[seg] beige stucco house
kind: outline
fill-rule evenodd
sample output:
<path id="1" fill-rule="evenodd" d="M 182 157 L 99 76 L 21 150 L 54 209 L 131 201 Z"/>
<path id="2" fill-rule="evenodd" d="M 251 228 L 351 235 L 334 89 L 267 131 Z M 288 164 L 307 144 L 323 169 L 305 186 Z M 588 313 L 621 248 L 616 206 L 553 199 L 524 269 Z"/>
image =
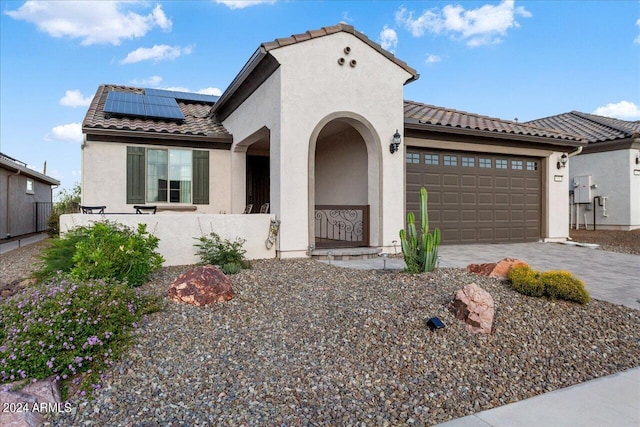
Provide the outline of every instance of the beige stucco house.
<path id="1" fill-rule="evenodd" d="M 393 252 L 408 209 L 417 210 L 418 190 L 423 184 L 428 189 L 431 225 L 443 228 L 444 243 L 510 242 L 565 239 L 568 234 L 568 169 L 555 167 L 561 156 L 586 143 L 573 134 L 403 100 L 403 86 L 418 78 L 418 72 L 350 26 L 341 24 L 261 44 L 220 98 L 110 85 L 100 86 L 83 123 L 83 205 L 107 205 L 107 212 L 133 213 L 133 205 L 156 205 L 163 214 L 230 216 L 243 213 L 249 204 L 256 213 L 267 202 L 269 215 L 281 222 L 274 257 L 301 257 L 326 247 L 365 247 Z M 141 113 L 141 103 L 148 113 L 156 96 L 167 97 L 170 110 L 161 116 Z M 250 239 L 240 227 L 233 232 Z"/>
<path id="2" fill-rule="evenodd" d="M 549 127 L 581 135 L 589 144 L 571 161 L 569 183 L 572 227 L 623 230 L 640 229 L 640 121 L 629 121 L 574 111 L 527 122 L 537 126 Z"/>

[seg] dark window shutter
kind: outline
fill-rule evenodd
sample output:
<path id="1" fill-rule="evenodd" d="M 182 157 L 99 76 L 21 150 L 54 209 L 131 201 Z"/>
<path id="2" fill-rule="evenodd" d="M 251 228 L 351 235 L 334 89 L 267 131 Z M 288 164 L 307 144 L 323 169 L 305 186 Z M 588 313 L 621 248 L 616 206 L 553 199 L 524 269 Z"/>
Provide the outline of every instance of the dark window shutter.
<path id="1" fill-rule="evenodd" d="M 127 204 L 145 204 L 145 149 L 142 147 L 127 147 Z"/>
<path id="2" fill-rule="evenodd" d="M 193 204 L 209 204 L 209 151 L 193 150 Z"/>

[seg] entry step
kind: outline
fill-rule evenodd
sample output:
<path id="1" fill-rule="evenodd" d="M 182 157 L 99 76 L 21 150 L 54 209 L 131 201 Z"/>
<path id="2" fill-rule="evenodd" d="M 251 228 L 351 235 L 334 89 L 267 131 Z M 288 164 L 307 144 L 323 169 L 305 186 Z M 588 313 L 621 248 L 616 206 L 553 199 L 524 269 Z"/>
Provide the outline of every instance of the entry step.
<path id="1" fill-rule="evenodd" d="M 315 249 L 311 251 L 311 257 L 320 260 L 326 260 L 330 259 L 335 260 L 357 260 L 377 258 L 381 252 L 381 248 L 374 248 L 343 248 L 321 249 Z"/>

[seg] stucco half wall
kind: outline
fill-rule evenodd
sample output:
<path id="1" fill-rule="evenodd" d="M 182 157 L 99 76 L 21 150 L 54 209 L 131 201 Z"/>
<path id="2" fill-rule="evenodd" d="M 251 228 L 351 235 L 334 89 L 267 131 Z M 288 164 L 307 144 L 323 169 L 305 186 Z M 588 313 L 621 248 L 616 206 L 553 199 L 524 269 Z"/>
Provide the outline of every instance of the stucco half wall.
<path id="1" fill-rule="evenodd" d="M 223 238 L 233 240 L 238 237 L 246 240 L 243 247 L 246 251 L 246 259 L 255 259 L 276 258 L 275 244 L 268 250 L 265 243 L 269 235 L 271 221 L 276 215 L 262 214 L 245 215 L 189 214 L 162 213 L 155 215 L 99 215 L 75 214 L 61 215 L 60 220 L 60 229 L 62 234 L 77 226 L 88 226 L 95 222 L 109 221 L 119 223 L 135 229 L 139 223 L 147 224 L 147 230 L 160 239 L 158 251 L 165 259 L 164 266 L 194 264 L 199 262 L 194 245 L 199 237 L 215 232 Z"/>

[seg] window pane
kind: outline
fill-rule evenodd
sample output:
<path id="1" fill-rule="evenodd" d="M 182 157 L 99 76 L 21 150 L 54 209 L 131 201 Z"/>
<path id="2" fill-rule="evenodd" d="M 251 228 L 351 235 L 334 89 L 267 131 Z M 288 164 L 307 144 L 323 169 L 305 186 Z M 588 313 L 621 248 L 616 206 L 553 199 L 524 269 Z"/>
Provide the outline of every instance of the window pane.
<path id="1" fill-rule="evenodd" d="M 415 153 L 406 153 L 406 163 L 411 163 L 418 164 L 419 162 L 419 154 Z"/>
<path id="2" fill-rule="evenodd" d="M 152 202 L 167 202 L 168 167 L 168 154 L 166 150 L 147 149 L 147 201 Z"/>
<path id="3" fill-rule="evenodd" d="M 439 163 L 439 155 L 431 154 L 425 154 L 425 164 L 430 165 L 438 165 Z"/>
<path id="4" fill-rule="evenodd" d="M 512 160 L 511 163 L 511 168 L 515 170 L 522 170 L 523 168 L 523 161 L 519 160 L 518 161 Z"/>
<path id="5" fill-rule="evenodd" d="M 507 160 L 496 159 L 496 165 L 495 167 L 499 169 L 506 169 L 507 167 Z"/>
<path id="6" fill-rule="evenodd" d="M 533 171 L 537 170 L 537 162 L 529 161 L 527 161 L 527 170 L 529 171 Z"/>
<path id="7" fill-rule="evenodd" d="M 490 158 L 480 158 L 479 161 L 479 167 L 482 168 L 491 168 L 492 162 Z"/>
<path id="8" fill-rule="evenodd" d="M 35 193 L 34 192 L 34 187 L 33 180 L 29 179 L 27 179 L 26 182 L 26 193 L 31 194 Z"/>
<path id="9" fill-rule="evenodd" d="M 457 166 L 457 156 L 453 156 L 445 155 L 444 158 L 444 165 L 447 166 Z"/>
<path id="10" fill-rule="evenodd" d="M 170 150 L 169 154 L 170 172 L 170 202 L 175 203 L 191 203 L 192 161 L 191 150 Z"/>
<path id="11" fill-rule="evenodd" d="M 462 166 L 465 167 L 475 167 L 475 158 L 473 157 L 464 157 L 463 155 L 462 160 Z"/>

